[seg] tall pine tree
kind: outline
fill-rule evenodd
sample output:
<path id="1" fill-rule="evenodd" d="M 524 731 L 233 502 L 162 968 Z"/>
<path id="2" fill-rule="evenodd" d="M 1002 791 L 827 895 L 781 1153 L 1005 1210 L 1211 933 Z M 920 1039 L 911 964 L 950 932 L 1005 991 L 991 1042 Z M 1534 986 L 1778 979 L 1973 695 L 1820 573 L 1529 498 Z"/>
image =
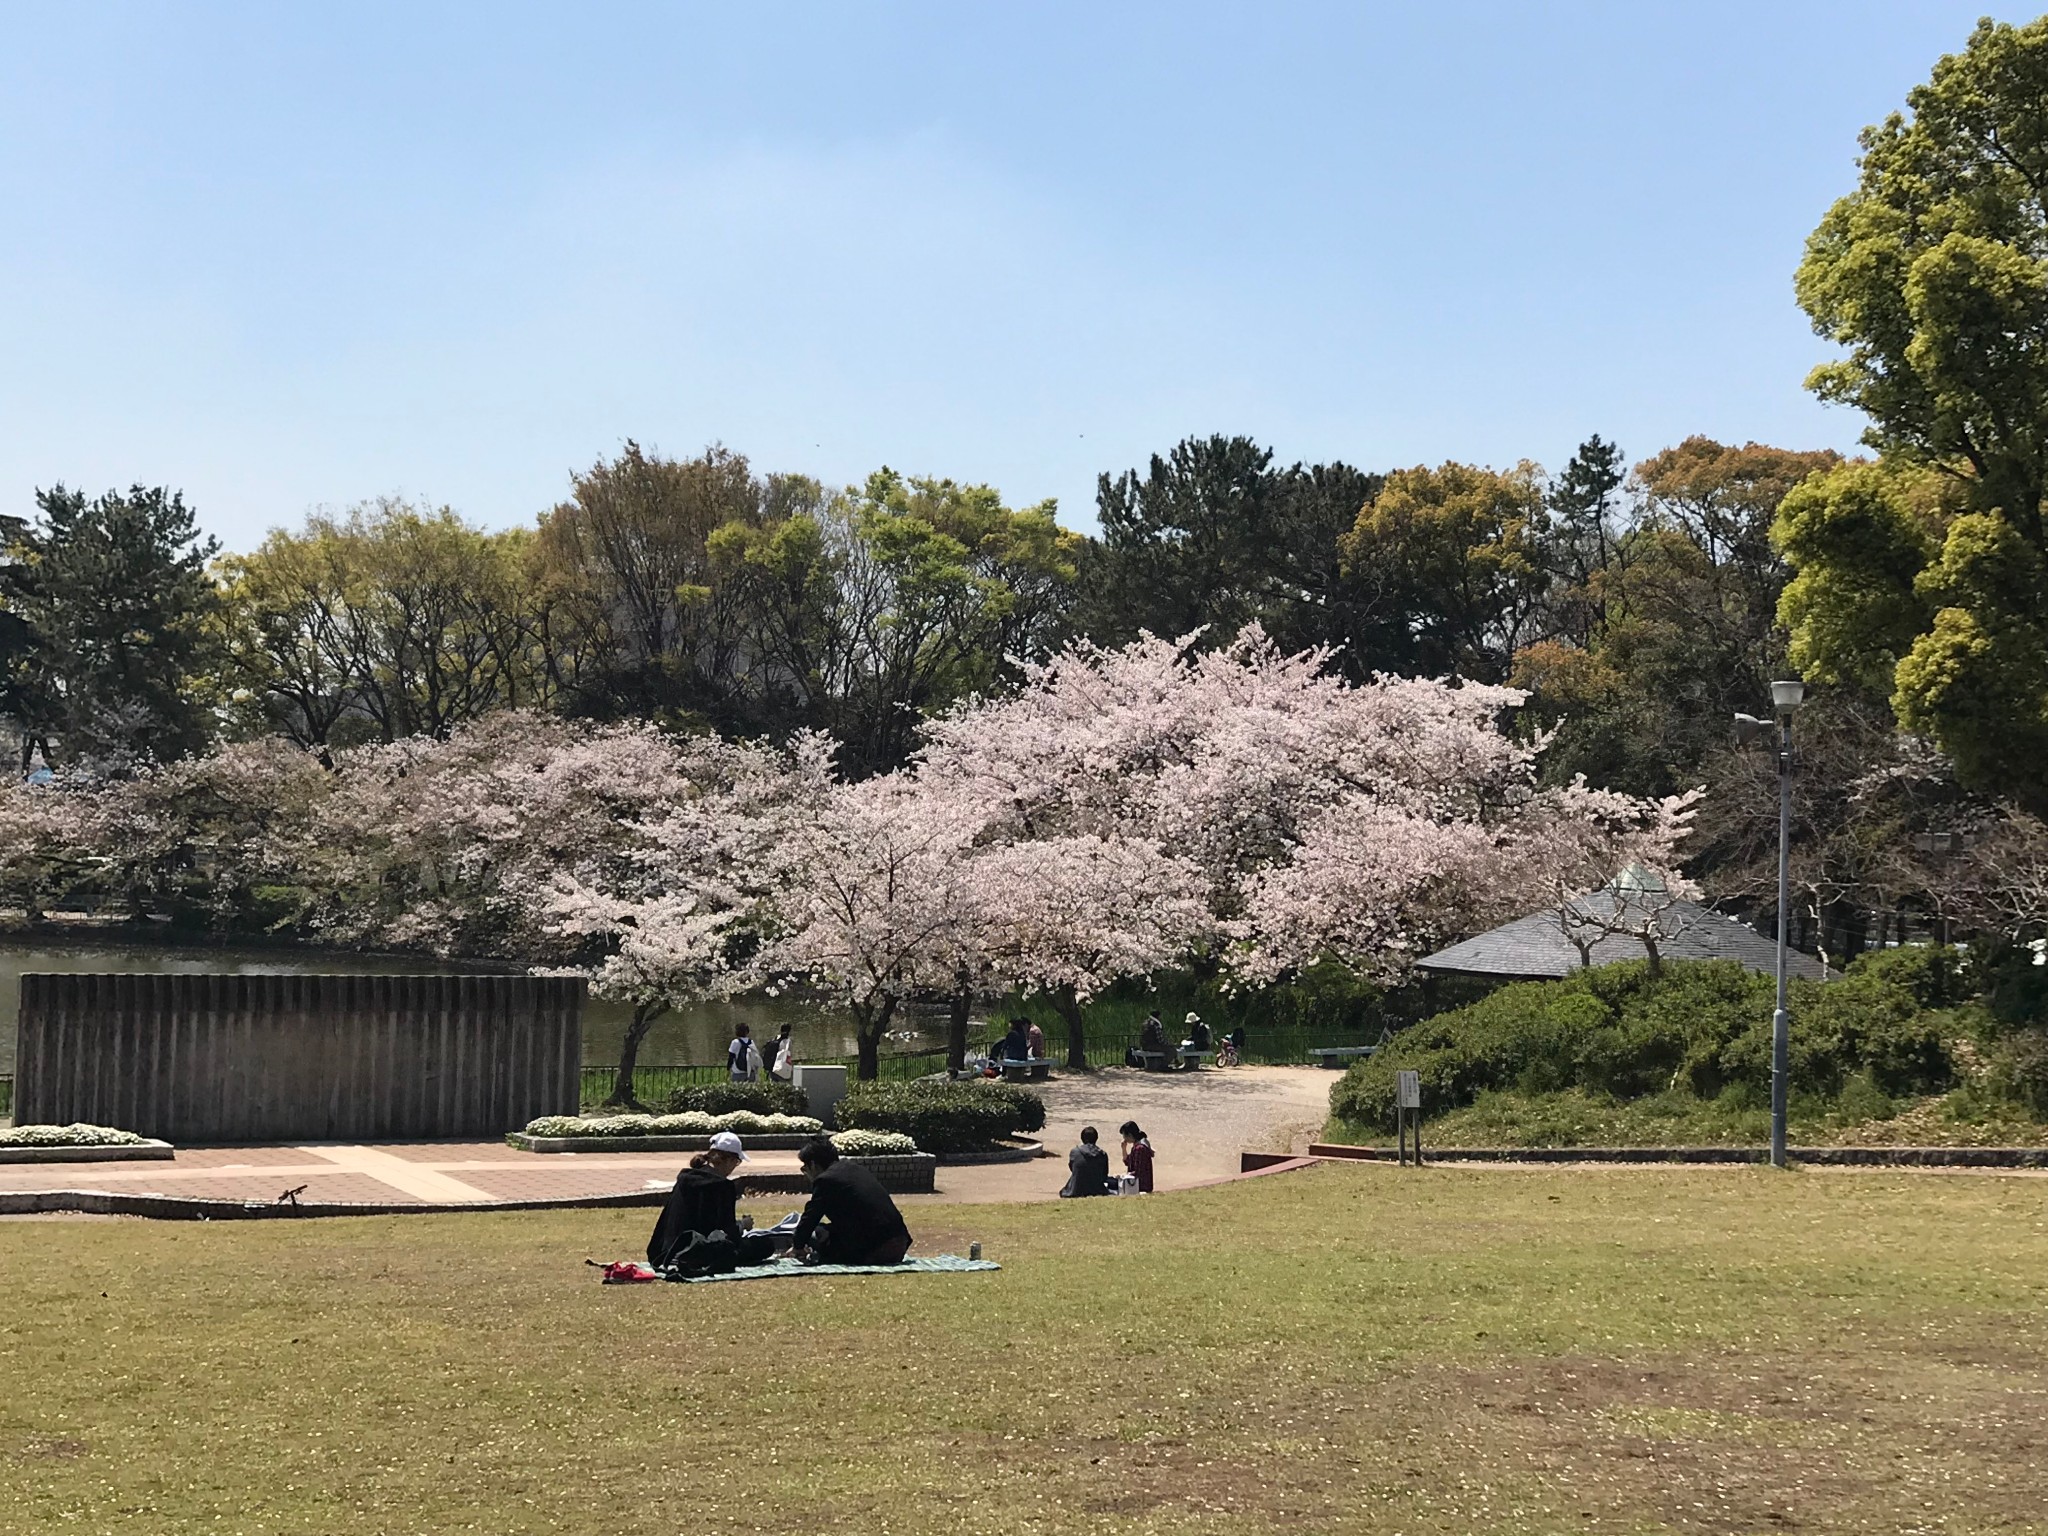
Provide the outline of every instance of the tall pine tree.
<path id="1" fill-rule="evenodd" d="M 219 546 L 201 536 L 180 492 L 138 486 L 92 499 L 59 485 L 36 494 L 41 517 L 19 539 L 23 567 L 13 604 L 33 633 L 44 718 L 35 733 L 52 738 L 61 758 L 119 767 L 146 760 L 167 761 L 203 748 L 211 731 L 200 687 L 210 644 L 208 621 L 218 597 L 205 568 Z"/>

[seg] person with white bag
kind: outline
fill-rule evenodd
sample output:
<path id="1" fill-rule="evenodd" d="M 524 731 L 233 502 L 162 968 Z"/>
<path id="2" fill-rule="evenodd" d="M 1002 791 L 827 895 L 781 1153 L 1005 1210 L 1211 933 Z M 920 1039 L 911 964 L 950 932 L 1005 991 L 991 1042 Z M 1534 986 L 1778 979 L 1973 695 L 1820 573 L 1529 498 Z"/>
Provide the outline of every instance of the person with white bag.
<path id="1" fill-rule="evenodd" d="M 770 1064 L 769 1070 L 772 1077 L 783 1082 L 792 1081 L 795 1064 L 791 1024 L 784 1023 L 776 1040 L 771 1043 L 767 1056 Z"/>
<path id="2" fill-rule="evenodd" d="M 754 1082 L 759 1080 L 764 1069 L 761 1053 L 750 1037 L 750 1026 L 743 1022 L 736 1025 L 734 1038 L 728 1046 L 728 1059 L 729 1079 L 733 1082 Z"/>

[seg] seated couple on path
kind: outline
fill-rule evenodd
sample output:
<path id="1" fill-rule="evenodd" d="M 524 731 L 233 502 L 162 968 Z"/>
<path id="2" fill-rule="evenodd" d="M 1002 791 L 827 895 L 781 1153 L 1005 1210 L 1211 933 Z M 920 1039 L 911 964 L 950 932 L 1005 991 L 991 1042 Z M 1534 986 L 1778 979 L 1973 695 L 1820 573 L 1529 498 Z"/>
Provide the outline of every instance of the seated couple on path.
<path id="1" fill-rule="evenodd" d="M 828 1137 L 815 1138 L 800 1151 L 799 1162 L 811 1182 L 811 1195 L 801 1214 L 793 1213 L 766 1232 L 743 1229 L 736 1211 L 740 1188 L 730 1177 L 748 1157 L 737 1134 L 722 1131 L 679 1175 L 648 1245 L 648 1264 L 657 1269 L 685 1268 L 706 1272 L 767 1263 L 786 1252 L 801 1262 L 843 1264 L 894 1264 L 904 1259 L 913 1241 L 892 1199 L 871 1172 L 855 1163 L 843 1162 Z"/>
<path id="2" fill-rule="evenodd" d="M 1080 1133 L 1081 1141 L 1069 1154 L 1070 1177 L 1060 1194 L 1060 1198 L 1077 1198 L 1118 1193 L 1116 1187 L 1111 1184 L 1108 1155 L 1098 1144 L 1098 1132 L 1094 1126 L 1086 1126 Z M 1153 1193 L 1153 1148 L 1135 1121 L 1126 1121 L 1119 1129 L 1126 1175 L 1135 1180 L 1136 1193 Z"/>

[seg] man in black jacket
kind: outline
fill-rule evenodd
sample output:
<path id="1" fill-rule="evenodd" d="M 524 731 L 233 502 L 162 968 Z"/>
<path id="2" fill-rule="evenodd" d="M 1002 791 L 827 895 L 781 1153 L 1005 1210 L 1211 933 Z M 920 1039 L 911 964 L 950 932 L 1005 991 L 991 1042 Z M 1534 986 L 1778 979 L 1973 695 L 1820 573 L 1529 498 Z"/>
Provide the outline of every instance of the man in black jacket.
<path id="1" fill-rule="evenodd" d="M 795 1255 L 810 1262 L 855 1265 L 900 1263 L 911 1246 L 912 1238 L 894 1202 L 871 1171 L 841 1159 L 829 1138 L 821 1137 L 806 1144 L 799 1154 L 801 1168 L 811 1180 L 811 1194 L 795 1232 Z"/>
<path id="2" fill-rule="evenodd" d="M 1081 1144 L 1072 1149 L 1069 1155 L 1070 1177 L 1060 1194 L 1061 1199 L 1110 1195 L 1108 1154 L 1099 1146 L 1097 1129 L 1091 1125 L 1080 1131 Z"/>

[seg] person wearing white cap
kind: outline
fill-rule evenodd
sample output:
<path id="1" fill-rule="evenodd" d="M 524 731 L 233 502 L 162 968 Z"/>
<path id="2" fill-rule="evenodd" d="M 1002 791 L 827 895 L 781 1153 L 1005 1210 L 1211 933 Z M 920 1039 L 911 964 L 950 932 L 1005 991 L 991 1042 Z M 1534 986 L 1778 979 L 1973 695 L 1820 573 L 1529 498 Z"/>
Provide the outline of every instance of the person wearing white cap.
<path id="1" fill-rule="evenodd" d="M 1198 1057 L 1188 1054 L 1208 1052 L 1211 1047 L 1210 1030 L 1198 1013 L 1191 1011 L 1186 1014 L 1184 1023 L 1187 1033 L 1180 1043 L 1181 1063 L 1183 1067 L 1199 1065 Z"/>
<path id="2" fill-rule="evenodd" d="M 776 1251 L 776 1239 L 741 1229 L 736 1210 L 740 1189 L 730 1175 L 749 1159 L 738 1134 L 726 1131 L 714 1134 L 707 1150 L 694 1156 L 679 1175 L 648 1245 L 648 1264 L 657 1269 L 670 1267 L 679 1254 L 697 1239 L 721 1233 L 729 1240 L 740 1264 L 764 1263 Z"/>

